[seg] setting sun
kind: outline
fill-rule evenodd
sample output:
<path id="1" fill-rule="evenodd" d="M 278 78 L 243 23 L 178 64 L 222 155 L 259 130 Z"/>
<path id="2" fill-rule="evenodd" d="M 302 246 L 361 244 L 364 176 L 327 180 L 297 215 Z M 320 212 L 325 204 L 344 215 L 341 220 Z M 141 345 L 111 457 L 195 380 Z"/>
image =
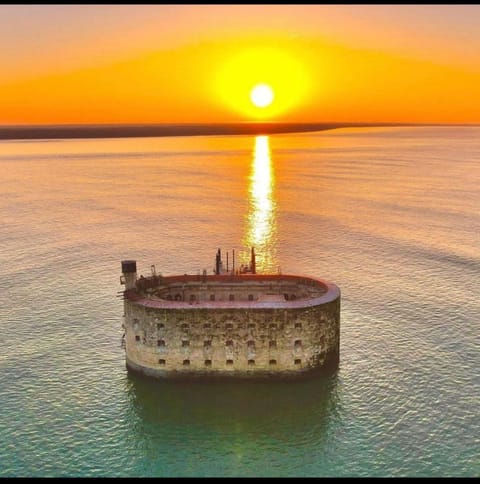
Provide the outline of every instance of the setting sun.
<path id="1" fill-rule="evenodd" d="M 260 43 L 254 44 L 248 42 L 235 46 L 236 52 L 215 67 L 215 81 L 212 85 L 212 98 L 226 109 L 239 113 L 242 118 L 253 120 L 280 120 L 283 115 L 304 106 L 311 90 L 310 74 L 307 68 L 308 64 L 303 56 L 294 49 L 284 45 L 278 44 L 274 46 Z"/>
<path id="2" fill-rule="evenodd" d="M 455 5 L 441 7 L 411 6 L 293 5 L 94 5 L 0 6 L 0 125 L 35 124 L 129 124 L 252 122 L 409 122 L 478 123 L 480 119 L 480 30 L 475 22 L 480 12 L 479 6 Z"/>
<path id="3" fill-rule="evenodd" d="M 252 90 L 250 96 L 252 103 L 256 106 L 261 108 L 265 107 L 269 105 L 273 102 L 274 96 L 273 90 L 269 85 L 265 84 L 257 84 Z"/>

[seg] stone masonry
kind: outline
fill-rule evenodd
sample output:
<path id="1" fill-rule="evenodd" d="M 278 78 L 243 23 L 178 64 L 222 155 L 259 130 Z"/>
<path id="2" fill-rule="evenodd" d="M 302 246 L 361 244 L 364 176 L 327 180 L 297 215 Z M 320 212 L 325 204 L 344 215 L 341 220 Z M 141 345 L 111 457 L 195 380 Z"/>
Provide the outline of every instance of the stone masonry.
<path id="1" fill-rule="evenodd" d="M 142 278 L 124 292 L 126 365 L 128 369 L 153 377 L 170 378 L 201 376 L 244 377 L 295 377 L 321 371 L 331 371 L 338 367 L 340 340 L 340 291 L 336 285 L 318 279 L 286 275 L 194 276 L 179 276 Z"/>

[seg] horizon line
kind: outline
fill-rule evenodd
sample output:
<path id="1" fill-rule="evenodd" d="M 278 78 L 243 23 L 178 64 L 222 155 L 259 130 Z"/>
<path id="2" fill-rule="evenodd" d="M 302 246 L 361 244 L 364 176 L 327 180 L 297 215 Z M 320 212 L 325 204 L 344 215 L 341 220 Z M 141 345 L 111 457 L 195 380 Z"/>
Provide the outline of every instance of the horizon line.
<path id="1" fill-rule="evenodd" d="M 241 121 L 237 122 L 191 123 L 83 123 L 0 125 L 0 140 L 41 139 L 80 138 L 109 138 L 142 137 L 193 136 L 253 134 L 257 135 L 284 134 L 299 132 L 309 132 L 354 127 L 383 127 L 474 126 L 480 126 L 480 123 L 443 123 L 433 122 L 425 123 L 403 122 L 310 122 L 306 123 L 294 122 L 264 121 Z"/>

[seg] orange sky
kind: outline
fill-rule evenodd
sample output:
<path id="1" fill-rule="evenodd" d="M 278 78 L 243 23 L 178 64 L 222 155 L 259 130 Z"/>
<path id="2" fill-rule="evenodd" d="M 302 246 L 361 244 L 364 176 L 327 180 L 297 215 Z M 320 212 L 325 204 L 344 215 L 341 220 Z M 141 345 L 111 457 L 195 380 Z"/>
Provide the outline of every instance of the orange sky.
<path id="1" fill-rule="evenodd" d="M 184 123 L 253 121 L 258 120 L 294 122 L 413 122 L 479 123 L 480 116 L 480 6 L 476 5 L 221 5 L 142 5 L 0 5 L 0 124 L 93 123 Z M 253 106 L 249 97 L 251 88 L 260 81 L 269 84 L 275 92 L 274 102 L 267 109 Z"/>

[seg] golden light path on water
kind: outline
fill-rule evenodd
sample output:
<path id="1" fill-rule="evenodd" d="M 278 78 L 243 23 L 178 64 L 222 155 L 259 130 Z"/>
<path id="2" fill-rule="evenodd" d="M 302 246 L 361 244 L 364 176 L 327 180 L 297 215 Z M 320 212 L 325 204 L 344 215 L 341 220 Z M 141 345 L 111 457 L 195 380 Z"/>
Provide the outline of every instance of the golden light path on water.
<path id="1" fill-rule="evenodd" d="M 275 177 L 272 163 L 268 136 L 256 136 L 250 175 L 248 207 L 248 212 L 246 216 L 246 229 L 243 246 L 248 247 L 255 247 L 257 272 L 263 273 L 272 272 L 277 272 L 279 268 L 277 263 L 276 252 L 277 233 L 276 216 L 277 204 L 275 198 Z"/>

